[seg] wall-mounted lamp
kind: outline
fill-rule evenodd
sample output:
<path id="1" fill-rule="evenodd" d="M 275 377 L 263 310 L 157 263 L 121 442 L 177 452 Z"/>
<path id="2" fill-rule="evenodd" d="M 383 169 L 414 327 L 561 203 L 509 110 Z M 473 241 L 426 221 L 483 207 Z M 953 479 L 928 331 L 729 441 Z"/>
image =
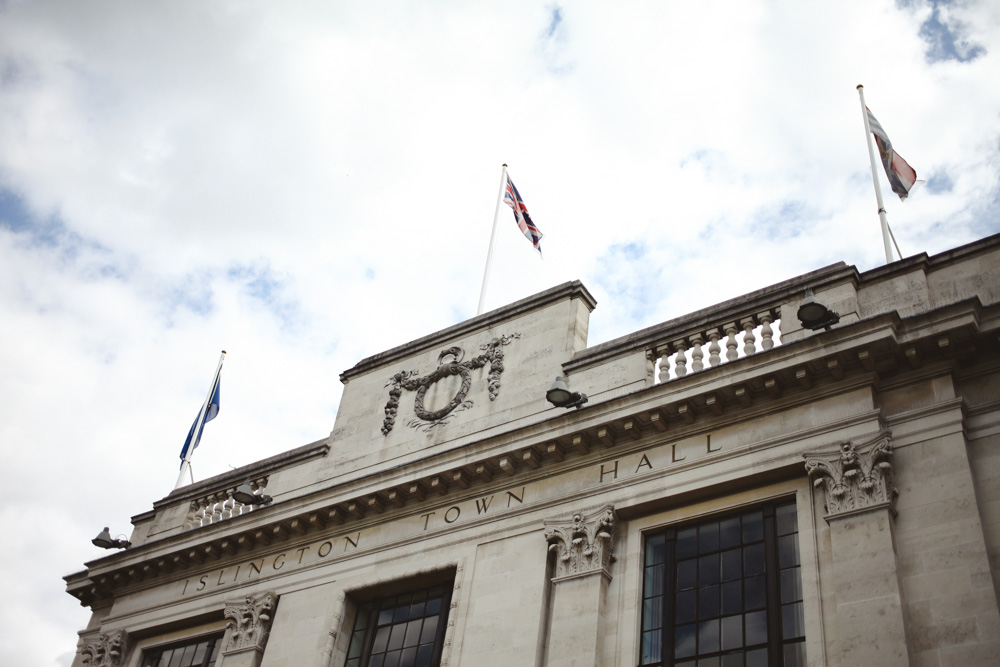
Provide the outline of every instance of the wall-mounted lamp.
<path id="1" fill-rule="evenodd" d="M 265 494 L 258 495 L 254 493 L 248 479 L 236 489 L 232 496 L 234 500 L 244 505 L 268 505 L 273 502 L 273 498 Z"/>
<path id="2" fill-rule="evenodd" d="M 822 328 L 829 330 L 832 325 L 837 324 L 840 320 L 839 314 L 820 303 L 815 300 L 813 293 L 811 289 L 807 289 L 805 298 L 797 312 L 797 317 L 804 328 L 815 330 Z"/>
<path id="3" fill-rule="evenodd" d="M 553 384 L 546 394 L 546 398 L 550 403 L 556 407 L 570 408 L 575 407 L 579 409 L 582 405 L 588 401 L 586 394 L 575 392 L 571 392 L 561 376 L 557 376 Z"/>
<path id="4" fill-rule="evenodd" d="M 119 549 L 128 549 L 131 545 L 129 541 L 122 539 L 113 539 L 110 535 L 108 527 L 104 527 L 102 531 L 91 541 L 95 546 L 106 549 L 118 548 Z"/>

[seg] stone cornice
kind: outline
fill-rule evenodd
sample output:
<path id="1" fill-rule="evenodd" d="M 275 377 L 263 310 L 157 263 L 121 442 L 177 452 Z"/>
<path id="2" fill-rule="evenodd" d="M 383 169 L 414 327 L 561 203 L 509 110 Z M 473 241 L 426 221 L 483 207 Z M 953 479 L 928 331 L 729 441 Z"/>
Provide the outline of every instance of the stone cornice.
<path id="1" fill-rule="evenodd" d="M 895 315 L 884 315 L 727 364 L 724 370 L 715 368 L 562 415 L 394 469 L 282 501 L 279 494 L 274 505 L 219 523 L 183 532 L 89 563 L 90 570 L 66 577 L 68 591 L 87 605 L 98 605 L 113 596 L 116 589 L 137 584 L 154 585 L 180 573 L 226 557 L 332 529 L 350 530 L 395 516 L 397 510 L 413 512 L 414 508 L 465 496 L 500 483 L 519 483 L 569 468 L 613 448 L 623 454 L 659 441 L 672 440 L 866 386 L 877 387 L 881 376 L 920 372 L 912 366 L 919 358 L 928 363 L 960 363 L 940 341 L 947 332 L 932 326 L 914 326 L 922 316 L 901 322 Z M 976 317 L 952 319 L 975 334 Z M 996 352 L 988 336 L 983 336 L 979 349 Z M 978 304 L 966 303 L 966 314 L 979 312 Z"/>
<path id="2" fill-rule="evenodd" d="M 488 329 L 498 324 L 509 322 L 512 318 L 539 308 L 556 301 L 578 298 L 583 300 L 591 311 L 596 305 L 596 300 L 579 280 L 564 283 L 540 293 L 470 319 L 442 330 L 361 360 L 354 367 L 340 374 L 341 381 L 345 383 L 352 378 L 384 365 L 390 364 L 426 350 L 438 347 L 442 342 L 466 336 L 474 332 Z"/>

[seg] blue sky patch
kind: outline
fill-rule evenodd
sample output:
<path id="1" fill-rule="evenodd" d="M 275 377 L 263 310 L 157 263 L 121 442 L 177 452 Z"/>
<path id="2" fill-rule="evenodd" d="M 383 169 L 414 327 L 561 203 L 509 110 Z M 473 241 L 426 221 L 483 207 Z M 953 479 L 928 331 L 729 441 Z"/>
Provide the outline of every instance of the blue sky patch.
<path id="1" fill-rule="evenodd" d="M 930 0 L 931 13 L 921 26 L 919 34 L 928 46 L 924 56 L 929 64 L 951 60 L 964 63 L 972 61 L 986 53 L 986 49 L 981 45 L 970 42 L 967 37 L 965 24 L 949 16 L 948 6 L 954 4 L 951 0 Z M 911 0 L 897 2 L 898 6 L 914 7 L 916 3 Z"/>

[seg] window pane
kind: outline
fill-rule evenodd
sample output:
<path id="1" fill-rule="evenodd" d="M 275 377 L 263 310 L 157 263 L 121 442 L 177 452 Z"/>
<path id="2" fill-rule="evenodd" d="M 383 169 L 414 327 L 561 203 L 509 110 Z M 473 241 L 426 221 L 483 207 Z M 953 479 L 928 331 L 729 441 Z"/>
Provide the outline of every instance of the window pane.
<path id="1" fill-rule="evenodd" d="M 798 537 L 796 533 L 778 538 L 779 566 L 783 568 L 799 565 L 799 556 Z"/>
<path id="2" fill-rule="evenodd" d="M 720 586 L 706 586 L 698 590 L 699 600 L 698 619 L 705 619 L 720 616 Z"/>
<path id="3" fill-rule="evenodd" d="M 662 627 L 662 614 L 663 596 L 658 596 L 644 601 L 643 614 L 643 629 L 648 630 L 657 629 Z"/>
<path id="4" fill-rule="evenodd" d="M 661 534 L 649 538 L 647 541 L 646 560 L 645 565 L 652 565 L 664 562 L 665 552 L 665 536 Z"/>
<path id="5" fill-rule="evenodd" d="M 753 513 L 747 514 L 742 517 L 743 529 L 743 543 L 757 542 L 763 540 L 763 513 L 759 511 Z"/>
<path id="6" fill-rule="evenodd" d="M 736 653 L 734 654 L 729 654 L 722 656 L 721 663 L 721 667 L 743 667 L 743 653 Z"/>
<path id="7" fill-rule="evenodd" d="M 191 663 L 196 666 L 200 667 L 204 664 L 209 643 L 206 641 L 200 643 L 195 647 L 195 651 Z"/>
<path id="8" fill-rule="evenodd" d="M 379 626 L 388 624 L 392 622 L 393 612 L 393 608 L 389 607 L 388 609 L 384 609 L 380 610 L 378 617 L 377 623 Z"/>
<path id="9" fill-rule="evenodd" d="M 674 650 L 675 658 L 689 657 L 695 655 L 696 643 L 696 624 L 689 624 L 676 627 L 675 640 L 675 648 Z"/>
<path id="10" fill-rule="evenodd" d="M 693 621 L 697 618 L 696 611 L 696 601 L 697 591 L 692 590 L 681 592 L 677 594 L 675 607 L 676 623 L 684 623 Z"/>
<path id="11" fill-rule="evenodd" d="M 751 610 L 763 608 L 766 606 L 766 577 L 762 575 L 761 576 L 751 577 L 744 580 L 745 596 L 745 610 Z"/>
<path id="12" fill-rule="evenodd" d="M 718 655 L 714 657 L 699 659 L 697 663 L 697 667 L 719 667 L 720 664 Z"/>
<path id="13" fill-rule="evenodd" d="M 722 586 L 722 614 L 726 615 L 739 613 L 743 611 L 742 596 L 743 583 L 741 579 L 733 582 L 724 583 Z"/>
<path id="14" fill-rule="evenodd" d="M 733 517 L 719 522 L 720 534 L 720 548 L 726 549 L 741 545 L 740 526 L 740 517 Z"/>
<path id="15" fill-rule="evenodd" d="M 804 636 L 804 631 L 803 612 L 802 601 L 782 606 L 782 633 L 783 639 L 789 639 L 798 638 Z"/>
<path id="16" fill-rule="evenodd" d="M 697 582 L 697 559 L 681 561 L 677 564 L 677 573 L 676 590 L 682 590 L 689 589 L 695 587 Z"/>
<path id="17" fill-rule="evenodd" d="M 745 629 L 746 645 L 764 644 L 767 640 L 767 611 L 757 611 L 745 615 Z"/>
<path id="18" fill-rule="evenodd" d="M 399 667 L 399 662 L 401 651 L 397 650 L 395 651 L 391 651 L 385 654 L 383 663 L 383 667 Z"/>
<path id="19" fill-rule="evenodd" d="M 722 581 L 730 581 L 742 577 L 742 554 L 741 549 L 737 548 L 722 552 L 721 557 L 721 575 Z"/>
<path id="20" fill-rule="evenodd" d="M 401 598 L 400 599 L 401 604 L 398 604 L 394 613 L 393 622 L 398 623 L 409 619 L 409 610 L 410 606 L 409 601 L 409 596 Z"/>
<path id="21" fill-rule="evenodd" d="M 677 531 L 676 548 L 676 554 L 678 558 L 683 558 L 692 557 L 697 555 L 697 528 L 689 528 Z"/>
<path id="22" fill-rule="evenodd" d="M 439 616 L 425 618 L 420 639 L 420 643 L 426 643 L 434 641 L 438 625 Z"/>
<path id="23" fill-rule="evenodd" d="M 741 648 L 743 645 L 743 619 L 742 615 L 721 618 L 721 646 L 722 650 Z"/>
<path id="24" fill-rule="evenodd" d="M 746 653 L 746 667 L 768 667 L 767 649 L 758 649 Z"/>
<path id="25" fill-rule="evenodd" d="M 650 597 L 663 591 L 663 580 L 665 565 L 660 564 L 651 567 L 647 567 L 645 571 L 645 580 L 644 597 Z"/>
<path id="26" fill-rule="evenodd" d="M 720 583 L 720 574 L 719 555 L 718 553 L 706 556 L 702 556 L 699 560 L 699 584 L 703 586 Z"/>
<path id="27" fill-rule="evenodd" d="M 403 643 L 403 647 L 414 647 L 419 643 L 422 620 L 416 619 L 406 624 L 406 631 Z"/>
<path id="28" fill-rule="evenodd" d="M 785 603 L 797 601 L 802 599 L 802 595 L 800 571 L 799 567 L 782 570 L 780 578 L 781 602 Z"/>
<path id="29" fill-rule="evenodd" d="M 653 632 L 647 632 L 643 633 L 642 658 L 642 664 L 656 663 L 661 661 L 661 634 L 658 630 Z"/>
<path id="30" fill-rule="evenodd" d="M 368 667 L 383 667 L 383 663 L 385 658 L 385 653 L 379 653 L 381 654 L 371 656 Z"/>
<path id="31" fill-rule="evenodd" d="M 373 653 L 383 653 L 386 649 L 391 628 L 391 626 L 386 626 L 379 629 L 376 634 L 372 650 Z"/>
<path id="32" fill-rule="evenodd" d="M 427 644 L 419 647 L 415 663 L 415 667 L 431 667 L 431 660 L 433 653 L 433 644 Z"/>
<path id="33" fill-rule="evenodd" d="M 414 667 L 416 658 L 417 650 L 417 646 L 411 646 L 403 649 L 400 655 L 399 667 Z"/>
<path id="34" fill-rule="evenodd" d="M 428 600 L 425 607 L 425 614 L 429 615 L 441 613 L 441 593 L 439 592 L 435 595 L 428 595 Z"/>
<path id="35" fill-rule="evenodd" d="M 797 532 L 797 518 L 796 505 L 794 503 L 780 506 L 775 509 L 776 527 L 776 531 L 779 536 Z"/>
<path id="36" fill-rule="evenodd" d="M 744 575 L 747 576 L 765 573 L 765 556 L 763 544 L 755 544 L 744 548 Z"/>
<path id="37" fill-rule="evenodd" d="M 784 645 L 784 667 L 806 667 L 805 642 L 797 642 Z"/>
<path id="38" fill-rule="evenodd" d="M 719 547 L 719 526 L 715 522 L 701 526 L 698 530 L 699 534 L 699 552 L 703 554 L 718 551 Z"/>
<path id="39" fill-rule="evenodd" d="M 709 653 L 719 651 L 719 619 L 712 619 L 714 620 L 704 621 L 699 624 L 698 637 L 698 653 Z"/>

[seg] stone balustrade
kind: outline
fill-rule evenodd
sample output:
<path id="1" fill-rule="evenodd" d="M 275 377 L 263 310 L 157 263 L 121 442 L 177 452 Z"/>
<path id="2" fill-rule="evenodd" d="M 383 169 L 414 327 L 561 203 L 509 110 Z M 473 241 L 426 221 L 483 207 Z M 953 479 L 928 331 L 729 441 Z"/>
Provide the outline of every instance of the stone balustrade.
<path id="1" fill-rule="evenodd" d="M 254 511 L 254 505 L 246 505 L 237 501 L 232 497 L 239 485 L 235 485 L 191 500 L 189 511 L 184 524 L 184 529 L 191 529 L 209 525 Z M 249 480 L 251 487 L 256 495 L 262 495 L 266 487 L 269 477 L 264 476 Z"/>
<path id="2" fill-rule="evenodd" d="M 647 384 L 665 383 L 705 369 L 715 367 L 781 345 L 780 308 L 773 307 L 727 321 L 703 323 L 695 329 L 674 336 L 648 347 L 646 353 Z"/>

